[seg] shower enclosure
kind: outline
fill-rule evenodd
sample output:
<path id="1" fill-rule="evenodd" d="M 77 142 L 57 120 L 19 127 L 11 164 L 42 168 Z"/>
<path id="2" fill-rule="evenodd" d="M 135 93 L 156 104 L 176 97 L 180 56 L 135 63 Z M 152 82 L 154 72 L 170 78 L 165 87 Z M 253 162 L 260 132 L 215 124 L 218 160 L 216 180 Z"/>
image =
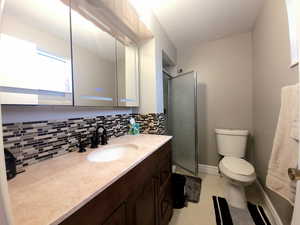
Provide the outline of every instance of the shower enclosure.
<path id="1" fill-rule="evenodd" d="M 167 115 L 168 120 L 167 123 L 167 133 L 173 136 L 172 144 L 173 150 L 173 164 L 182 168 L 196 175 L 198 174 L 198 158 L 197 113 L 197 75 L 195 71 L 184 73 L 176 76 L 172 76 L 165 72 L 164 73 L 164 110 Z"/>

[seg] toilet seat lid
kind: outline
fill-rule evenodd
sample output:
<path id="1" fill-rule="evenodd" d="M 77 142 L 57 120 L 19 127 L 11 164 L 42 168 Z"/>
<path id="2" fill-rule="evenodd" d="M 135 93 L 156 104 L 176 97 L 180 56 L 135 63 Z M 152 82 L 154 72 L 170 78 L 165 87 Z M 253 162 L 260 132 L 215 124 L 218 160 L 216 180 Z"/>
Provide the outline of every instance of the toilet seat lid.
<path id="1" fill-rule="evenodd" d="M 255 170 L 252 164 L 251 164 L 245 160 L 240 158 L 230 157 L 225 157 L 222 159 L 222 163 L 225 168 L 232 172 L 237 174 L 242 175 L 248 176 L 253 174 L 254 172 L 255 174 Z"/>

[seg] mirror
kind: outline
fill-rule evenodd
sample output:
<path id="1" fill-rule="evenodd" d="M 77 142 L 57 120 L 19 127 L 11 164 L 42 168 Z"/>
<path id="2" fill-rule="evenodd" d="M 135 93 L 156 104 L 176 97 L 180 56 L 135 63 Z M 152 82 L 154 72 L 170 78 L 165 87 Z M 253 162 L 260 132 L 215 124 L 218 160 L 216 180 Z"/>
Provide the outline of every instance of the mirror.
<path id="1" fill-rule="evenodd" d="M 73 68 L 74 82 L 74 104 L 77 106 L 113 106 L 117 103 L 116 98 L 116 41 L 111 35 L 103 31 L 93 23 L 72 9 L 71 13 L 72 29 Z"/>
<path id="2" fill-rule="evenodd" d="M 118 106 L 135 107 L 139 106 L 139 78 L 138 57 L 138 47 L 132 44 L 130 45 L 125 45 L 118 41 L 117 42 L 117 69 L 118 91 Z"/>
<path id="3" fill-rule="evenodd" d="M 69 7 L 60 1 L 46 0 L 28 0 L 24 1 L 16 0 L 5 1 L 3 13 L 1 19 L 0 50 L 0 59 L 1 63 L 0 70 L 0 98 L 2 104 L 28 104 L 33 105 L 37 104 L 48 105 L 72 105 L 72 81 L 71 56 Z"/>

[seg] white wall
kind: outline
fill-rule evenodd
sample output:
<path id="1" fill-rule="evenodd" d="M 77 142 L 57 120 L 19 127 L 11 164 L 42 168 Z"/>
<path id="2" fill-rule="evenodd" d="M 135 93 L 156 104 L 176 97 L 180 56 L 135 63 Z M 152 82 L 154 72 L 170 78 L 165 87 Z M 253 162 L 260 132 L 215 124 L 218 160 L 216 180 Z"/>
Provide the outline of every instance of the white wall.
<path id="1" fill-rule="evenodd" d="M 177 51 L 176 47 L 169 38 L 167 34 L 157 18 L 152 12 L 149 12 L 141 18 L 145 24 L 151 31 L 157 41 L 157 49 L 164 50 L 166 54 L 167 54 L 171 61 L 176 62 L 177 60 Z"/>
<path id="2" fill-rule="evenodd" d="M 140 64 L 141 78 L 140 82 L 141 92 L 141 105 L 139 111 L 141 113 L 159 113 L 163 112 L 163 85 L 162 62 L 162 52 L 164 51 L 172 62 L 176 65 L 177 59 L 177 50 L 173 43 L 171 42 L 166 33 L 155 16 L 152 12 L 147 18 L 144 18 L 144 21 L 148 28 L 153 32 L 154 38 L 145 42 L 140 44 Z"/>
<path id="3" fill-rule="evenodd" d="M 251 33 L 245 33 L 227 37 L 219 40 L 207 42 L 203 42 L 188 48 L 178 49 L 178 66 L 184 69 L 184 71 L 195 70 L 198 74 L 198 121 L 199 159 L 200 163 L 212 165 L 217 165 L 219 157 L 218 155 L 214 131 L 215 128 L 226 128 L 245 129 L 252 130 L 252 52 Z"/>
<path id="4" fill-rule="evenodd" d="M 141 45 L 139 54 L 140 56 L 140 102 L 139 113 L 152 113 L 157 112 L 157 93 L 156 72 L 155 49 L 155 39 L 151 39 L 151 40 L 146 41 Z"/>
<path id="5" fill-rule="evenodd" d="M 281 101 L 281 87 L 293 84 L 299 81 L 297 68 L 290 69 L 291 60 L 290 47 L 287 12 L 285 0 L 266 0 L 264 5 L 257 19 L 253 32 L 253 62 L 254 66 L 253 77 L 253 117 L 254 139 L 255 143 L 254 148 L 254 163 L 258 177 L 264 185 L 265 183 L 269 161 L 272 149 L 273 141 L 278 119 Z M 290 224 L 292 211 L 292 207 L 288 202 L 278 195 L 266 188 L 268 194 L 282 220 L 283 224 L 287 225 Z"/>

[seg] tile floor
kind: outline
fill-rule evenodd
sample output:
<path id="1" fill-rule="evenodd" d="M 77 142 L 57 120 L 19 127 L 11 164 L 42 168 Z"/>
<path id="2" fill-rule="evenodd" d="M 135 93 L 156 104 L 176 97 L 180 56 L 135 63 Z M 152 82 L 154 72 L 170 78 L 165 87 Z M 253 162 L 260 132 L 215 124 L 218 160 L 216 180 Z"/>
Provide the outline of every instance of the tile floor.
<path id="1" fill-rule="evenodd" d="M 201 192 L 200 199 L 199 203 L 188 203 L 188 207 L 181 209 L 175 209 L 173 217 L 169 225 L 214 225 L 216 224 L 213 204 L 212 197 L 214 195 L 222 197 L 225 197 L 224 188 L 224 180 L 219 176 L 204 174 L 199 174 L 202 180 L 202 187 Z M 258 187 L 257 188 L 255 184 L 246 189 L 247 198 L 250 202 L 264 206 L 262 200 Z M 176 172 L 185 174 L 185 172 L 181 170 L 177 170 Z M 269 213 L 265 207 L 264 207 L 267 215 L 269 215 Z"/>

